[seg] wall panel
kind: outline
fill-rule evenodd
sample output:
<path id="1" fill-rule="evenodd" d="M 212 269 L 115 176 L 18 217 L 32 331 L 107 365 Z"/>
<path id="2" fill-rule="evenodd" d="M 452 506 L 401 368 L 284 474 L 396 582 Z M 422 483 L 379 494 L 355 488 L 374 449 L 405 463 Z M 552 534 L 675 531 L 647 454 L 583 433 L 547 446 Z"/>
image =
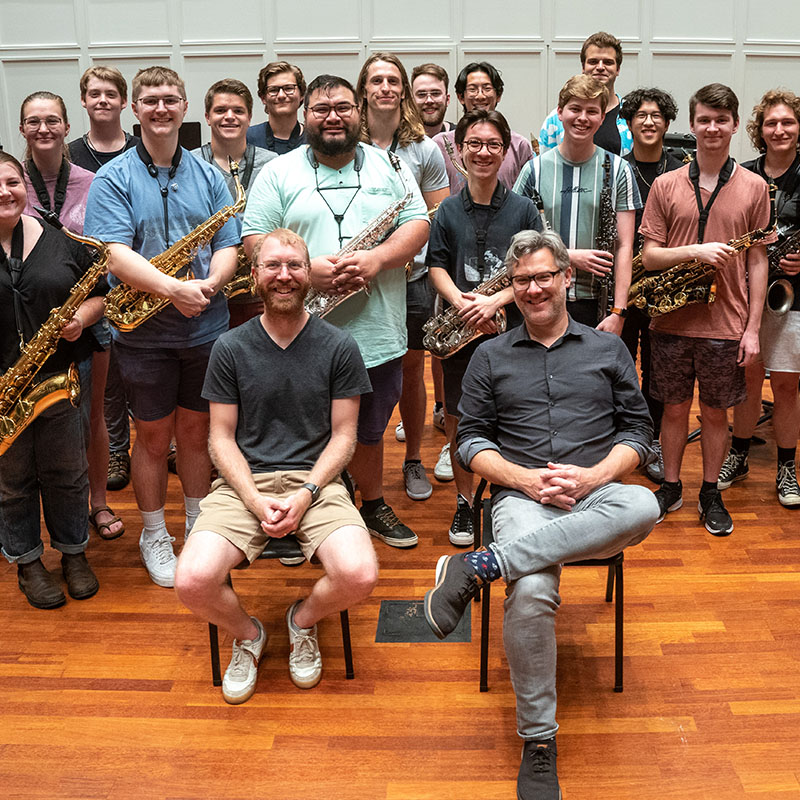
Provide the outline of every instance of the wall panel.
<path id="1" fill-rule="evenodd" d="M 33 6 L 30 0 L 2 0 L 2 17 L 0 17 L 0 42 L 4 46 L 23 46 L 36 47 L 69 44 L 78 45 L 78 38 L 76 19 L 76 12 L 73 0 L 38 0 L 35 7 L 35 19 L 32 19 Z"/>
<path id="2" fill-rule="evenodd" d="M 122 44 L 139 47 L 149 44 L 170 42 L 170 4 L 155 0 L 126 0 L 123 5 L 116 0 L 85 0 L 87 29 L 82 33 L 89 45 Z M 120 16 L 121 7 L 124 7 L 124 17 Z"/>

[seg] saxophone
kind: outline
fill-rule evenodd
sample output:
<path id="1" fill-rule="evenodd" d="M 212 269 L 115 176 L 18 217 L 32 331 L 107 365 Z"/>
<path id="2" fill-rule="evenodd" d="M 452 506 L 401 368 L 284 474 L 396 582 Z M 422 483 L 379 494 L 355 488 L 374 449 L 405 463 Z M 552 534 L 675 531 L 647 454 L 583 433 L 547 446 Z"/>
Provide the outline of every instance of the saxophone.
<path id="1" fill-rule="evenodd" d="M 790 309 L 794 303 L 794 290 L 791 282 L 786 279 L 780 268 L 780 261 L 785 255 L 800 251 L 800 227 L 779 235 L 778 241 L 767 248 L 767 252 L 769 272 L 769 283 L 767 291 L 767 309 L 776 316 L 780 316 Z"/>
<path id="2" fill-rule="evenodd" d="M 460 174 L 466 179 L 468 175 L 467 171 L 464 166 L 456 161 L 453 145 L 447 137 L 443 135 L 442 139 L 444 147 L 453 166 L 457 171 Z"/>
<path id="3" fill-rule="evenodd" d="M 239 245 L 237 249 L 237 267 L 233 277 L 223 288 L 222 292 L 228 300 L 241 294 L 247 293 L 254 294 L 255 287 L 252 275 L 251 266 L 251 260 L 245 253 L 243 245 Z"/>
<path id="4" fill-rule="evenodd" d="M 238 163 L 229 159 L 229 168 L 236 185 L 236 197 L 233 205 L 225 206 L 163 252 L 150 259 L 151 264 L 165 274 L 175 277 L 183 268 L 188 266 L 199 249 L 209 243 L 213 237 L 230 218 L 244 209 L 246 202 L 245 192 L 239 180 Z M 105 306 L 105 316 L 119 331 L 128 332 L 133 330 L 162 310 L 172 302 L 168 299 L 133 287 L 123 283 L 110 291 L 106 297 Z M 190 268 L 180 280 L 189 280 L 194 276 Z"/>
<path id="5" fill-rule="evenodd" d="M 357 250 L 369 250 L 381 243 L 395 223 L 400 212 L 413 196 L 413 189 L 410 185 L 406 186 L 402 175 L 400 159 L 392 152 L 388 151 L 389 160 L 399 176 L 406 190 L 404 196 L 395 201 L 369 222 L 366 226 L 332 257 L 333 262 Z M 342 303 L 354 295 L 362 291 L 369 295 L 369 286 L 363 285 L 344 294 L 329 294 L 312 288 L 305 299 L 305 310 L 318 317 L 324 317 Z"/>
<path id="6" fill-rule="evenodd" d="M 629 293 L 629 305 L 633 305 L 653 317 L 672 312 L 689 304 L 699 303 L 712 304 L 716 297 L 716 268 L 698 259 L 694 259 L 642 277 L 631 285 Z M 738 238 L 731 239 L 727 244 L 737 253 L 743 252 L 762 241 L 775 231 L 775 186 L 771 185 L 770 190 L 771 212 L 768 226 L 751 231 Z"/>
<path id="7" fill-rule="evenodd" d="M 95 248 L 97 252 L 94 262 L 72 288 L 68 298 L 62 306 L 51 310 L 46 321 L 32 338 L 22 347 L 19 358 L 0 378 L 0 455 L 4 454 L 26 427 L 47 408 L 64 399 L 77 406 L 80 395 L 80 381 L 75 364 L 70 365 L 68 371 L 42 380 L 31 387 L 31 383 L 48 358 L 54 354 L 58 346 L 64 326 L 70 322 L 79 307 L 89 295 L 97 282 L 106 271 L 108 260 L 108 248 L 105 243 L 94 238 L 78 235 L 61 226 L 55 214 L 36 209 L 45 220 L 74 240 Z"/>
<path id="8" fill-rule="evenodd" d="M 606 155 L 603 166 L 604 174 L 599 206 L 598 232 L 596 238 L 597 249 L 614 254 L 617 237 L 617 220 L 612 197 L 611 164 L 610 156 Z M 614 303 L 614 265 L 604 277 L 593 276 L 593 284 L 599 285 L 598 304 L 598 323 L 610 314 Z"/>

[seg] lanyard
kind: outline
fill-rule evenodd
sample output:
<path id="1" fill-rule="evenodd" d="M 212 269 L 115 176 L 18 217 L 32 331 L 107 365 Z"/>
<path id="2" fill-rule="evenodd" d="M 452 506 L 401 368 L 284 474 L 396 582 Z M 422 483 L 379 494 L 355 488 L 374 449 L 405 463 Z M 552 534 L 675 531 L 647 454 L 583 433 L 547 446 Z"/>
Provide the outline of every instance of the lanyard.
<path id="1" fill-rule="evenodd" d="M 314 171 L 315 177 L 316 190 L 331 213 L 338 227 L 339 248 L 342 249 L 345 238 L 353 238 L 342 236 L 342 222 L 349 209 L 362 187 L 360 173 L 363 163 L 364 155 L 360 148 L 356 147 L 354 155 L 353 167 L 358 181 L 357 186 L 342 186 L 320 187 L 318 173 L 319 163 L 310 145 L 307 150 L 307 157 Z M 336 213 L 326 199 L 324 191 L 355 190 L 341 215 Z"/>
<path id="2" fill-rule="evenodd" d="M 25 161 L 25 168 L 40 204 L 47 210 L 52 210 L 59 217 L 65 202 L 70 171 L 70 163 L 67 158 L 62 158 L 54 193 L 54 199 L 55 207 L 53 208 L 44 180 L 38 168 L 32 158 Z"/>
<path id="3" fill-rule="evenodd" d="M 703 243 L 706 226 L 711 208 L 720 191 L 730 178 L 734 167 L 735 162 L 731 157 L 726 162 L 719 174 L 717 184 L 706 205 L 704 207 L 701 196 L 699 182 L 700 170 L 696 160 L 692 161 L 689 167 L 689 177 L 694 187 L 697 206 L 699 213 L 697 243 Z"/>
<path id="4" fill-rule="evenodd" d="M 0 244 L 0 264 L 7 268 L 10 278 L 14 304 L 15 320 L 20 343 L 20 352 L 24 348 L 25 342 L 22 329 L 21 298 L 17 284 L 23 265 L 23 250 L 24 244 L 22 219 L 20 218 L 13 231 L 11 245 L 11 255 L 7 256 L 3 247 Z"/>
<path id="5" fill-rule="evenodd" d="M 240 182 L 245 190 L 248 188 L 254 166 L 255 146 L 248 143 L 239 165 L 243 167 L 240 171 Z M 214 165 L 215 163 L 211 144 L 206 144 L 201 147 L 201 153 L 207 162 Z"/>
<path id="6" fill-rule="evenodd" d="M 504 202 L 508 191 L 504 185 L 498 181 L 489 206 L 485 228 L 480 228 L 476 225 L 475 214 L 475 205 L 466 183 L 462 191 L 462 198 L 465 210 L 472 225 L 475 236 L 478 264 L 481 284 L 486 278 L 485 273 L 485 253 L 489 229 L 497 214 Z"/>
<path id="7" fill-rule="evenodd" d="M 151 177 L 155 178 L 158 184 L 163 203 L 164 219 L 164 232 L 166 247 L 169 248 L 169 211 L 168 207 L 169 181 L 173 179 L 176 173 L 182 157 L 182 149 L 179 143 L 172 159 L 171 164 L 168 171 L 167 182 L 162 186 L 160 182 L 158 167 L 154 164 L 152 157 L 149 153 L 144 145 L 142 140 L 139 140 L 136 146 L 137 154 L 146 166 L 147 170 Z"/>

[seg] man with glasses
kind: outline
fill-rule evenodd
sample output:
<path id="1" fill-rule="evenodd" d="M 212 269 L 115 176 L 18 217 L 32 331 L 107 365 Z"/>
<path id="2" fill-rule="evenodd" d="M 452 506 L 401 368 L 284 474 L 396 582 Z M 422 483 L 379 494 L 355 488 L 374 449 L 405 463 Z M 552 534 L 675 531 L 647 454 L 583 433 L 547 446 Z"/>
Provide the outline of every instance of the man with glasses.
<path id="1" fill-rule="evenodd" d="M 368 369 L 372 390 L 362 397 L 358 423 L 357 446 L 349 468 L 362 496 L 361 514 L 371 533 L 393 547 L 411 547 L 417 543 L 417 535 L 399 520 L 383 497 L 383 435 L 401 392 L 402 358 L 407 349 L 405 264 L 415 257 L 427 240 L 429 225 L 424 201 L 409 169 L 399 160 L 396 169 L 384 151 L 360 143 L 360 121 L 354 88 L 343 78 L 323 74 L 310 83 L 304 102 L 307 144 L 272 162 L 255 180 L 245 213 L 243 230 L 245 249 L 251 249 L 257 236 L 280 227 L 290 228 L 305 239 L 311 255 L 311 282 L 317 291 L 352 295 L 326 316 L 328 321 L 349 331 L 355 338 Z M 347 243 L 407 192 L 411 196 L 399 213 L 389 235 L 373 248 L 336 255 Z"/>
<path id="2" fill-rule="evenodd" d="M 525 744 L 516 787 L 519 800 L 560 800 L 556 765 L 556 653 L 555 620 L 560 601 L 558 590 L 562 563 L 611 556 L 647 537 L 658 517 L 658 506 L 647 488 L 618 482 L 648 458 L 652 427 L 632 359 L 620 339 L 575 322 L 566 311 L 566 289 L 572 277 L 569 253 L 557 234 L 522 231 L 511 240 L 505 259 L 515 301 L 525 323 L 477 347 L 464 377 L 457 441 L 460 461 L 491 484 L 494 543 L 489 547 L 462 555 L 442 556 L 436 567 L 436 586 L 425 595 L 425 618 L 439 639 L 450 634 L 482 584 L 502 578 L 506 581 L 504 643 L 517 703 L 517 729 Z"/>
<path id="3" fill-rule="evenodd" d="M 449 77 L 445 69 L 439 65 L 432 63 L 427 63 L 413 67 L 411 79 L 412 96 L 422 119 L 426 136 L 433 138 L 439 133 L 454 130 L 455 126 L 444 119 L 450 101 L 449 88 Z"/>
<path id="4" fill-rule="evenodd" d="M 449 197 L 443 202 L 432 223 L 430 240 L 426 259 L 432 284 L 446 306 L 455 308 L 464 324 L 486 334 L 496 334 L 495 320 L 498 312 L 506 313 L 508 328 L 521 324 L 522 318 L 513 302 L 511 287 L 507 287 L 488 296 L 474 291 L 482 284 L 503 274 L 505 254 L 512 236 L 520 230 L 543 229 L 541 218 L 533 202 L 509 191 L 498 179 L 498 173 L 510 142 L 511 133 L 507 121 L 499 112 L 479 109 L 465 113 L 455 129 L 455 144 L 468 173 L 467 183 L 458 195 Z M 473 487 L 472 475 L 461 467 L 454 457 L 462 379 L 472 355 L 482 338 L 474 340 L 441 362 L 444 375 L 445 426 L 451 452 L 451 461 L 457 492 L 456 510 L 449 531 L 449 541 L 456 546 L 473 546 L 473 531 L 471 510 Z"/>
<path id="5" fill-rule="evenodd" d="M 250 127 L 247 133 L 247 143 L 275 152 L 280 155 L 289 152 L 305 142 L 303 127 L 297 118 L 297 112 L 303 101 L 306 90 L 306 84 L 301 70 L 296 66 L 284 61 L 268 63 L 258 74 L 258 95 L 269 118 L 266 122 Z"/>
<path id="6" fill-rule="evenodd" d="M 132 482 L 144 526 L 140 539 L 140 554 L 152 580 L 160 586 L 173 587 L 176 561 L 164 516 L 167 485 L 167 456 L 173 434 L 177 445 L 177 471 L 182 484 L 186 514 L 184 533 L 188 536 L 208 488 L 211 468 L 208 452 L 208 404 L 200 394 L 212 344 L 228 326 L 227 303 L 220 292 L 236 269 L 240 224 L 235 218 L 228 220 L 208 245 L 200 249 L 190 263 L 193 280 L 180 280 L 161 272 L 149 262 L 233 200 L 219 171 L 186 151 L 179 145 L 179 131 L 187 109 L 184 82 L 171 68 L 152 67 L 138 71 L 132 83 L 132 110 L 141 124 L 142 136 L 135 149 L 129 150 L 101 168 L 92 184 L 87 205 L 85 232 L 110 244 L 110 284 L 122 282 L 171 301 L 171 305 L 130 332 L 113 331 L 120 372 L 138 432 L 132 454 Z"/>
<path id="7" fill-rule="evenodd" d="M 256 239 L 252 275 L 264 306 L 262 314 L 220 337 L 214 346 L 202 393 L 210 403 L 211 420 L 209 446 L 221 475 L 204 501 L 195 528 L 181 555 L 176 576 L 177 596 L 198 616 L 223 628 L 234 637 L 233 655 L 222 682 L 223 699 L 230 704 L 244 703 L 255 691 L 258 665 L 267 637 L 262 622 L 246 613 L 226 578 L 233 567 L 256 560 L 271 538 L 295 533 L 307 558 L 317 557 L 326 571 L 304 599 L 294 602 L 285 613 L 290 642 L 289 667 L 291 680 L 300 688 L 313 688 L 321 679 L 322 663 L 317 638 L 317 621 L 367 598 L 378 579 L 377 560 L 365 526 L 339 477 L 354 451 L 360 396 L 371 388 L 357 345 L 348 333 L 306 313 L 303 302 L 310 288 L 309 255 L 301 236 L 280 228 Z"/>
<path id="8" fill-rule="evenodd" d="M 456 95 L 463 108 L 464 113 L 478 109 L 489 111 L 495 110 L 503 95 L 504 83 L 498 70 L 487 62 L 472 62 L 461 70 L 455 84 Z M 512 131 L 510 141 L 497 177 L 508 189 L 512 188 L 522 168 L 532 157 L 533 151 L 529 141 L 522 136 Z M 461 171 L 463 167 L 454 147 L 454 130 L 436 135 L 434 140 L 439 146 L 445 156 L 451 195 L 457 194 L 466 182 Z"/>
<path id="9" fill-rule="evenodd" d="M 619 155 L 625 155 L 631 151 L 633 144 L 632 136 L 625 117 L 621 111 L 621 101 L 615 90 L 615 83 L 620 71 L 623 55 L 620 40 L 607 32 L 597 32 L 588 37 L 582 45 L 580 56 L 582 73 L 591 77 L 605 85 L 608 91 L 608 104 L 605 116 L 600 127 L 594 134 L 595 143 L 607 151 Z M 564 128 L 557 109 L 554 109 L 543 123 L 539 136 L 539 144 L 541 154 L 554 148 L 564 139 Z"/>

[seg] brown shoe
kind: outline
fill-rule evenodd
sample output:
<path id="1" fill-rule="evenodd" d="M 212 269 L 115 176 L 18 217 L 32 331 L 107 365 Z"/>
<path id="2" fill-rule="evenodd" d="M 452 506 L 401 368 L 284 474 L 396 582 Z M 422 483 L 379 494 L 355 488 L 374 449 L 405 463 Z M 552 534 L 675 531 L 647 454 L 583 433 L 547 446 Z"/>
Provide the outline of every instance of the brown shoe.
<path id="1" fill-rule="evenodd" d="M 99 588 L 99 583 L 88 562 L 84 553 L 76 554 L 62 554 L 62 570 L 67 583 L 69 595 L 75 599 L 86 599 L 96 594 Z"/>
<path id="2" fill-rule="evenodd" d="M 32 562 L 24 564 L 18 564 L 18 581 L 20 589 L 25 595 L 28 601 L 34 608 L 49 609 L 60 607 L 66 603 L 66 597 L 52 574 L 46 569 L 39 558 Z"/>
<path id="3" fill-rule="evenodd" d="M 130 478 L 130 455 L 125 451 L 115 451 L 109 453 L 109 462 L 107 478 L 107 490 L 119 490 L 123 489 L 128 485 Z"/>

